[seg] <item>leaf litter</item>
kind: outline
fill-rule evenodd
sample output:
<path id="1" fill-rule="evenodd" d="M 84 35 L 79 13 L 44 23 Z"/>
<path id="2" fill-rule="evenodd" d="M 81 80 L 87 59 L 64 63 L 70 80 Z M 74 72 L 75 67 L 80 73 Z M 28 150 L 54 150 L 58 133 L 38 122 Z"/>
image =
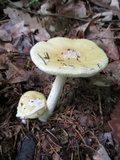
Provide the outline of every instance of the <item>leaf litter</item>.
<path id="1" fill-rule="evenodd" d="M 119 19 L 120 15 L 119 11 L 119 1 L 115 0 L 95 1 L 94 0 L 88 1 L 66 1 L 60 0 L 52 1 L 48 0 L 37 2 L 39 1 L 34 1 L 29 6 L 27 1 L 23 3 L 22 1 L 15 3 L 9 0 L 5 2 L 0 2 L 2 6 L 1 14 L 4 20 L 0 19 L 0 89 L 0 103 L 1 101 L 0 110 L 0 159 L 26 159 L 28 154 L 29 158 L 35 160 L 39 159 L 43 160 L 48 159 L 64 160 L 68 159 L 77 160 L 97 160 L 101 159 L 108 160 L 110 159 L 115 160 L 120 158 L 120 143 L 119 128 L 120 122 L 119 118 L 120 84 L 120 50 L 119 41 L 120 37 L 119 30 L 120 24 Z M 38 69 L 32 62 L 29 55 L 30 48 L 38 41 L 47 40 L 56 36 L 61 36 L 75 38 L 87 38 L 92 40 L 98 44 L 105 51 L 109 58 L 109 64 L 102 72 L 90 78 L 73 79 L 69 78 L 66 83 L 62 94 L 59 100 L 54 113 L 47 123 L 42 123 L 37 120 L 28 120 L 26 125 L 22 124 L 20 120 L 15 116 L 18 102 L 21 94 L 29 90 L 36 90 L 44 93 L 47 98 L 55 76 L 47 75 Z M 29 148 L 27 151 L 28 145 L 29 143 Z"/>

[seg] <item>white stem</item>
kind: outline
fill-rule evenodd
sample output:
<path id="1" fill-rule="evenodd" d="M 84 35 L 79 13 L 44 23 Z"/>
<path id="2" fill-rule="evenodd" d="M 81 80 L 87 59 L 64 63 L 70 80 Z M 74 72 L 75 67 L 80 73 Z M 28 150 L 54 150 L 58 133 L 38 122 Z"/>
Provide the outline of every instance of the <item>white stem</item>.
<path id="1" fill-rule="evenodd" d="M 52 88 L 48 97 L 47 102 L 48 112 L 47 112 L 43 115 L 39 117 L 39 120 L 44 121 L 44 122 L 47 121 L 47 120 L 52 114 L 54 110 L 58 100 L 60 96 L 60 93 L 64 85 L 66 78 L 67 77 L 61 76 L 57 76 L 53 84 L 52 83 Z"/>
<path id="2" fill-rule="evenodd" d="M 52 83 L 52 88 L 49 95 L 47 100 L 47 104 L 49 112 L 51 112 L 52 113 L 60 96 L 60 93 L 62 89 L 66 79 L 66 77 L 61 76 L 57 76 L 53 84 Z"/>

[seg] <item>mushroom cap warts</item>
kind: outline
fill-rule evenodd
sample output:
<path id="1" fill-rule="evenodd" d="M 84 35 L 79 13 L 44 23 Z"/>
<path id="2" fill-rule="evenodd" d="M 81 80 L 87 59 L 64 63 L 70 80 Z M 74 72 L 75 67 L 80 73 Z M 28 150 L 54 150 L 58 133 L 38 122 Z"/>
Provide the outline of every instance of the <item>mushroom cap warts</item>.
<path id="1" fill-rule="evenodd" d="M 85 39 L 73 39 L 61 37 L 56 37 L 46 41 L 48 42 L 43 41 L 39 42 L 33 46 L 30 52 L 31 58 L 38 68 L 45 72 L 49 74 L 56 75 L 60 75 L 70 77 L 88 77 L 94 75 L 104 69 L 108 63 L 108 59 L 104 51 L 100 48 L 93 42 L 89 40 Z"/>
<path id="2" fill-rule="evenodd" d="M 32 119 L 37 118 L 41 115 L 45 113 L 47 109 L 46 100 L 45 96 L 41 93 L 36 91 L 29 91 L 25 93 L 21 96 L 21 97 L 19 101 L 19 104 L 18 104 L 16 117 L 20 117 L 22 119 L 28 119 L 26 118 Z"/>

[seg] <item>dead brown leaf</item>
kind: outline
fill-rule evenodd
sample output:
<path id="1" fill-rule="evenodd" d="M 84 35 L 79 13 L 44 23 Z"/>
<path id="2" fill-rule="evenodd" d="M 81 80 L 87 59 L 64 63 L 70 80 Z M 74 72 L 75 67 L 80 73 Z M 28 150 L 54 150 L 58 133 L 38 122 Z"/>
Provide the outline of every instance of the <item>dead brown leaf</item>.
<path id="1" fill-rule="evenodd" d="M 31 17 L 30 14 L 26 13 L 25 13 L 22 11 L 15 9 L 13 9 L 9 7 L 8 6 L 5 10 L 4 8 L 4 13 L 8 15 L 11 19 L 11 21 L 15 24 L 12 28 L 11 26 L 11 35 L 15 38 L 17 38 L 24 33 L 26 36 L 26 33 L 31 32 L 29 31 L 35 32 L 33 31 L 38 30 L 39 32 L 39 34 L 35 37 L 37 41 L 42 40 L 48 40 L 50 37 L 49 33 L 45 30 L 46 29 L 42 27 L 41 20 L 38 20 L 37 17 Z M 29 28 L 27 27 L 25 27 L 25 25 L 29 26 Z"/>
<path id="2" fill-rule="evenodd" d="M 105 67 L 105 72 L 109 74 L 110 76 L 111 74 L 111 78 L 112 77 L 116 80 L 117 84 L 120 84 L 120 61 L 115 61 L 113 62 L 108 64 L 106 68 Z"/>
<path id="3" fill-rule="evenodd" d="M 27 35 L 29 32 L 29 28 L 24 26 L 24 24 L 25 26 L 24 21 L 21 21 L 11 27 L 10 33 L 13 39 L 14 38 L 15 39 L 20 37 L 20 36 L 24 34 Z"/>
<path id="4" fill-rule="evenodd" d="M 54 153 L 52 156 L 53 159 L 56 160 L 62 160 L 62 159 L 58 153 Z"/>
<path id="5" fill-rule="evenodd" d="M 31 18 L 29 14 L 28 13 L 24 13 L 23 11 L 16 9 L 8 7 L 5 9 L 4 8 L 4 13 L 7 14 L 13 23 L 20 23 L 18 22 L 24 21 L 25 24 L 30 24 Z"/>
<path id="6" fill-rule="evenodd" d="M 48 32 L 46 32 L 45 28 L 41 28 L 43 29 L 40 29 L 36 32 L 38 33 L 34 35 L 36 41 L 42 41 L 50 39 L 50 36 Z"/>
<path id="7" fill-rule="evenodd" d="M 7 41 L 7 42 L 12 40 L 12 38 L 10 34 L 5 30 L 1 29 L 0 32 L 0 40 L 3 41 Z"/>
<path id="8" fill-rule="evenodd" d="M 83 18 L 86 17 L 86 9 L 85 5 L 83 1 L 80 0 L 76 2 L 72 1 L 68 1 L 67 3 L 62 2 L 64 3 L 59 6 L 58 7 L 58 13 L 61 14 L 68 16 L 79 18 Z"/>
<path id="9" fill-rule="evenodd" d="M 120 147 L 120 126 L 119 128 L 120 124 L 120 100 L 118 100 L 117 105 L 116 105 L 114 110 L 111 116 L 111 120 L 109 121 L 110 127 L 111 125 L 113 135 L 115 139 L 119 145 Z"/>
<path id="10" fill-rule="evenodd" d="M 111 0 L 110 7 L 114 8 L 119 10 L 120 9 L 119 5 L 119 1 L 117 0 Z"/>
<path id="11" fill-rule="evenodd" d="M 6 43 L 0 42 L 0 49 L 1 49 L 7 52 L 15 52 L 16 50 L 12 44 L 10 43 Z"/>
<path id="12" fill-rule="evenodd" d="M 0 88 L 2 86 L 5 80 L 4 79 L 1 73 L 0 74 Z"/>
<path id="13" fill-rule="evenodd" d="M 93 157 L 94 160 L 111 160 L 109 156 L 108 155 L 108 154 L 105 149 L 104 146 L 103 147 L 100 143 L 99 148 L 95 153 Z"/>
<path id="14" fill-rule="evenodd" d="M 8 52 L 16 52 L 17 51 L 11 43 L 5 43 L 4 47 L 5 45 L 5 50 Z"/>
<path id="15" fill-rule="evenodd" d="M 96 0 L 98 1 L 94 0 L 91 0 L 92 3 L 98 6 L 108 8 L 109 6 L 110 0 Z"/>
<path id="16" fill-rule="evenodd" d="M 18 52 L 24 54 L 25 53 L 29 53 L 30 49 L 32 46 L 31 41 L 29 37 L 25 35 L 20 36 L 16 41 L 15 41 L 13 45 L 17 50 Z"/>
<path id="17" fill-rule="evenodd" d="M 26 71 L 20 68 L 19 68 L 9 61 L 8 62 L 9 69 L 6 71 L 6 78 L 9 84 L 10 83 L 11 84 L 23 82 L 27 81 L 29 77 L 32 73 L 32 71 Z"/>
<path id="18" fill-rule="evenodd" d="M 110 32 L 112 31 L 108 28 L 109 29 L 103 29 L 102 27 L 102 30 L 99 35 L 101 38 L 101 40 L 105 46 L 105 49 L 109 57 L 114 60 L 119 60 L 120 58 L 120 54 L 119 53 L 116 45 L 113 38 L 114 37 L 113 32 Z"/>
<path id="19" fill-rule="evenodd" d="M 104 51 L 105 49 L 105 51 L 108 56 L 109 57 L 114 60 L 118 60 L 120 59 L 120 55 L 118 51 L 117 47 L 114 41 L 114 35 L 112 31 L 111 32 L 110 28 L 104 29 L 106 28 L 99 28 L 101 27 L 97 25 L 93 25 L 91 26 L 90 26 L 89 30 L 86 35 L 87 38 L 95 41 L 95 43 L 97 43 Z"/>

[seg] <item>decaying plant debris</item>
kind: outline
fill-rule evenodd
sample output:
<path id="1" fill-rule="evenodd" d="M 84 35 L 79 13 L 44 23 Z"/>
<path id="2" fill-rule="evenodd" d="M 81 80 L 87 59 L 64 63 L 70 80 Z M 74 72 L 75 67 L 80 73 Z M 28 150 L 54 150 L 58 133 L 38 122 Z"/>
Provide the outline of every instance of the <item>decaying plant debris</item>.
<path id="1" fill-rule="evenodd" d="M 96 0 L 84 1 L 81 0 L 71 1 L 58 0 L 54 1 L 48 0 L 30 1 L 28 0 L 24 1 L 22 0 L 15 2 L 8 0 L 0 3 L 0 86 L 0 157 L 1 160 L 19 160 L 23 159 L 38 160 L 69 160 L 97 160 L 101 159 L 108 160 L 108 159 L 115 160 L 120 158 L 120 141 L 119 128 L 120 122 L 119 118 L 120 110 L 120 27 L 120 14 L 119 9 L 120 5 L 120 1 L 116 0 L 94 1 Z M 16 112 L 19 99 L 22 94 L 27 91 L 32 90 L 40 91 L 47 97 L 51 88 L 54 77 L 44 73 L 37 68 L 30 59 L 29 52 L 31 48 L 36 42 L 49 39 L 56 36 L 60 36 L 74 38 L 86 38 L 92 40 L 104 50 L 109 58 L 109 64 L 103 71 L 95 76 L 88 78 L 68 78 L 65 84 L 64 88 L 53 115 L 46 123 L 40 123 L 38 119 L 32 120 L 27 120 L 27 124 L 22 124 L 20 119 L 16 117 Z"/>

